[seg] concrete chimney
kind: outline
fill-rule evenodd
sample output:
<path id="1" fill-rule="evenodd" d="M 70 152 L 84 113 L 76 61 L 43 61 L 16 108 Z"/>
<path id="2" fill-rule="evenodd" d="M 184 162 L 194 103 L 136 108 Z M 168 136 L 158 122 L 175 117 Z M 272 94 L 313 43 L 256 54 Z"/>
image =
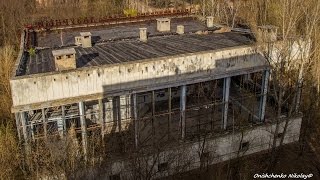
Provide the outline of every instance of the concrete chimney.
<path id="1" fill-rule="evenodd" d="M 91 41 L 92 34 L 89 32 L 82 32 L 80 33 L 81 37 L 81 44 L 83 48 L 93 47 L 92 46 L 92 39 Z"/>
<path id="2" fill-rule="evenodd" d="M 207 16 L 206 19 L 206 23 L 208 28 L 212 28 L 213 26 L 213 16 Z"/>
<path id="3" fill-rule="evenodd" d="M 265 25 L 263 26 L 258 26 L 258 34 L 257 34 L 259 39 L 260 39 L 264 42 L 273 42 L 277 41 L 277 34 L 278 28 L 277 26 L 269 25 Z"/>
<path id="4" fill-rule="evenodd" d="M 140 32 L 140 41 L 145 42 L 147 42 L 147 28 L 139 28 Z"/>
<path id="5" fill-rule="evenodd" d="M 166 32 L 170 31 L 170 19 L 168 18 L 158 18 L 157 21 L 157 31 L 162 32 Z"/>
<path id="6" fill-rule="evenodd" d="M 177 25 L 177 29 L 176 33 L 182 35 L 180 34 L 184 34 L 184 26 L 182 25 Z"/>
<path id="7" fill-rule="evenodd" d="M 54 57 L 56 71 L 59 71 L 72 69 L 76 69 L 76 52 L 74 48 L 70 48 L 68 49 L 64 49 L 54 50 L 53 49 L 52 54 Z"/>

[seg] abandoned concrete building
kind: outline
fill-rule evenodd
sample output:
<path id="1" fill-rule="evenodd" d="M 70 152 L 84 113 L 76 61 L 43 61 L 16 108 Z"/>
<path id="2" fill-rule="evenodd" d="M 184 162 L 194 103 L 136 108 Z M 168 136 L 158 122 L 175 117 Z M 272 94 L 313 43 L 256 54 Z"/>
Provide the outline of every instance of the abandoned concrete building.
<path id="1" fill-rule="evenodd" d="M 64 137 L 71 127 L 75 128 L 80 146 L 85 153 L 90 142 L 88 137 L 95 132 L 109 145 L 107 150 L 124 154 L 125 148 L 118 148 L 112 144 L 115 140 L 110 138 L 120 134 L 125 135 L 126 149 L 147 148 L 156 144 L 167 149 L 161 151 L 156 165 L 152 167 L 156 177 L 171 175 L 177 172 L 178 167 L 183 167 L 187 170 L 198 168 L 203 162 L 203 158 L 211 157 L 209 164 L 219 163 L 239 156 L 251 154 L 269 149 L 273 139 L 275 108 L 272 98 L 268 96 L 270 68 L 267 58 L 257 49 L 254 37 L 245 30 L 233 29 L 220 30 L 213 24 L 213 17 L 209 17 L 203 22 L 193 17 L 178 17 L 162 16 L 158 18 L 151 18 L 140 20 L 136 18 L 130 22 L 61 27 L 48 29 L 42 28 L 28 29 L 23 33 L 21 41 L 21 51 L 16 63 L 14 72 L 10 81 L 13 100 L 12 110 L 15 115 L 20 141 L 27 142 L 50 136 Z M 300 132 L 301 117 L 291 118 L 284 140 L 284 144 L 298 141 Z M 123 159 L 113 161 L 108 176 L 118 176 L 125 179 L 128 164 Z M 201 148 L 200 140 L 206 138 L 206 144 Z M 180 148 L 180 155 L 170 158 Z M 273 33 L 271 40 L 277 40 Z M 199 148 L 203 154 L 199 158 Z M 188 167 L 183 164 L 187 159 Z M 267 33 L 271 31 L 261 31 Z"/>

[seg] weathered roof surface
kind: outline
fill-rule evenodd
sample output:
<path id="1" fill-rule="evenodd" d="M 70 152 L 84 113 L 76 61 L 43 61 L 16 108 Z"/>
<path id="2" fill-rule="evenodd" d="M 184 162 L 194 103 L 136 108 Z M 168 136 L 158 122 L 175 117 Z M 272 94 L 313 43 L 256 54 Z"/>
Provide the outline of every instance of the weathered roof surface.
<path id="1" fill-rule="evenodd" d="M 52 55 L 55 56 L 60 56 L 64 55 L 75 54 L 76 52 L 74 48 L 66 48 L 68 49 L 64 49 L 52 50 Z"/>
<path id="2" fill-rule="evenodd" d="M 90 31 L 92 35 L 92 42 L 94 43 L 103 41 L 107 40 L 122 39 L 130 38 L 139 36 L 139 28 L 144 27 L 148 29 L 149 36 L 165 34 L 162 32 L 158 32 L 156 29 L 157 23 L 155 19 L 148 21 L 127 24 L 123 24 L 101 27 L 91 27 L 72 29 L 66 29 L 61 31 L 59 30 L 55 31 L 43 32 L 37 33 L 37 47 L 56 47 L 61 46 L 62 42 L 61 41 L 61 36 L 64 45 L 72 45 L 76 42 L 74 37 L 79 36 L 80 32 L 86 32 Z M 171 33 L 176 32 L 176 25 L 184 25 L 185 29 L 185 33 L 193 32 L 206 29 L 206 26 L 199 21 L 192 18 L 178 18 L 174 19 L 171 19 Z"/>
<path id="3" fill-rule="evenodd" d="M 138 38 L 127 40 L 111 41 L 109 42 L 96 44 L 92 47 L 88 48 L 76 47 L 77 68 L 119 63 L 161 57 L 211 50 L 215 50 L 225 48 L 251 44 L 252 42 L 249 38 L 241 34 L 232 32 L 227 33 L 197 34 L 173 35 L 150 37 L 146 43 L 140 42 Z M 52 52 L 53 49 L 49 48 L 50 49 L 39 50 L 35 56 L 30 56 L 26 61 L 26 68 L 20 75 L 24 75 L 42 73 L 54 71 L 55 67 Z"/>

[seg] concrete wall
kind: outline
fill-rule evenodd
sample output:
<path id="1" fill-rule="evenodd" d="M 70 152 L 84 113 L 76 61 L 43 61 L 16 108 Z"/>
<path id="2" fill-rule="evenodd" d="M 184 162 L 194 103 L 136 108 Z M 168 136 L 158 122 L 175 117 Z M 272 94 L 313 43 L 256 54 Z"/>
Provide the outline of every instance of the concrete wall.
<path id="1" fill-rule="evenodd" d="M 195 83 L 191 81 L 197 79 L 205 81 L 203 78 L 214 78 L 221 75 L 236 71 L 244 71 L 241 73 L 245 73 L 256 68 L 261 68 L 266 66 L 265 61 L 260 59 L 256 59 L 255 56 L 245 56 L 254 54 L 257 51 L 253 48 L 245 46 L 217 51 L 210 51 L 199 53 L 192 53 L 180 56 L 174 56 L 110 65 L 96 67 L 84 68 L 74 70 L 59 72 L 55 72 L 25 76 L 15 77 L 10 80 L 13 102 L 13 112 L 22 108 L 27 109 L 35 109 L 47 106 L 52 106 L 51 102 L 58 102 L 62 100 L 70 99 L 76 102 L 73 98 L 78 97 L 94 95 L 104 95 L 108 96 L 112 91 L 133 90 L 142 89 L 153 86 L 159 87 L 163 84 L 171 84 L 177 86 L 178 84 Z M 37 102 L 40 106 L 36 107 Z M 215 64 L 219 61 L 219 65 Z"/>
<path id="2" fill-rule="evenodd" d="M 238 157 L 255 153 L 269 149 L 272 147 L 273 137 L 276 125 L 274 124 L 263 124 L 265 125 L 260 125 L 244 130 L 242 140 L 241 142 L 242 132 L 230 132 L 227 134 L 219 137 L 206 139 L 206 142 L 204 148 L 204 152 L 209 154 L 208 164 L 214 164 Z M 184 144 L 179 147 L 162 152 L 153 156 L 141 158 L 141 166 L 144 168 L 150 168 L 153 164 L 153 178 L 157 178 L 174 174 L 180 172 L 192 170 L 200 167 L 200 161 L 199 152 L 201 152 L 203 141 L 202 139 L 198 142 Z M 110 167 L 109 171 L 105 171 L 111 174 L 120 174 L 123 179 L 132 179 L 131 175 L 132 163 L 128 160 L 123 160 L 119 161 L 115 161 Z M 295 142 L 299 140 L 301 124 L 302 118 L 298 117 L 289 120 L 289 125 L 284 140 L 284 144 Z M 168 162 L 168 170 L 164 172 L 158 172 L 158 163 L 162 163 L 164 162 Z M 239 151 L 239 147 L 242 142 L 249 142 L 249 148 L 243 151 Z M 279 132 L 283 132 L 284 122 L 281 122 Z M 152 163 L 153 158 L 160 156 L 156 164 Z M 151 162 L 148 164 L 142 164 L 146 162 Z M 278 141 L 280 143 L 280 137 Z"/>

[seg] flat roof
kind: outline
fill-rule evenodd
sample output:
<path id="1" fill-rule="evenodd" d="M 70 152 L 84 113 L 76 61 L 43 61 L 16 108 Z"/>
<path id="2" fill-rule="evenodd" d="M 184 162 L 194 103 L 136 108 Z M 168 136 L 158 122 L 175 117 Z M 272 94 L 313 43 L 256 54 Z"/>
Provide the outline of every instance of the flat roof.
<path id="1" fill-rule="evenodd" d="M 153 36 L 166 34 L 170 33 L 176 33 L 176 25 L 184 25 L 185 29 L 185 33 L 195 32 L 197 31 L 206 30 L 207 28 L 204 24 L 197 20 L 191 17 L 185 18 L 171 18 L 171 32 L 157 32 L 157 22 L 155 19 L 146 21 L 132 23 L 111 25 L 105 26 L 87 27 L 72 29 L 66 29 L 54 31 L 45 31 L 37 33 L 37 47 L 47 48 L 54 47 L 60 47 L 62 43 L 61 42 L 61 36 L 62 38 L 64 46 L 73 45 L 75 44 L 75 37 L 79 35 L 80 32 L 90 32 L 92 35 L 92 42 L 96 43 L 113 40 L 126 39 L 139 36 L 139 28 L 144 27 L 148 29 L 149 36 Z"/>
<path id="2" fill-rule="evenodd" d="M 174 35 L 155 36 L 149 38 L 147 43 L 139 41 L 139 38 L 125 40 L 113 41 L 95 44 L 94 46 L 89 48 L 75 47 L 77 67 L 79 68 L 84 67 L 96 66 L 108 64 L 114 64 L 147 59 L 169 56 L 190 53 L 227 48 L 251 44 L 253 43 L 251 39 L 242 34 L 233 32 L 229 32 L 227 33 L 194 34 Z M 19 76 L 26 75 L 50 72 L 55 71 L 54 59 L 52 53 L 53 48 L 46 48 L 48 49 L 39 50 L 35 56 L 26 56 L 24 69 L 20 70 L 17 75 Z"/>

